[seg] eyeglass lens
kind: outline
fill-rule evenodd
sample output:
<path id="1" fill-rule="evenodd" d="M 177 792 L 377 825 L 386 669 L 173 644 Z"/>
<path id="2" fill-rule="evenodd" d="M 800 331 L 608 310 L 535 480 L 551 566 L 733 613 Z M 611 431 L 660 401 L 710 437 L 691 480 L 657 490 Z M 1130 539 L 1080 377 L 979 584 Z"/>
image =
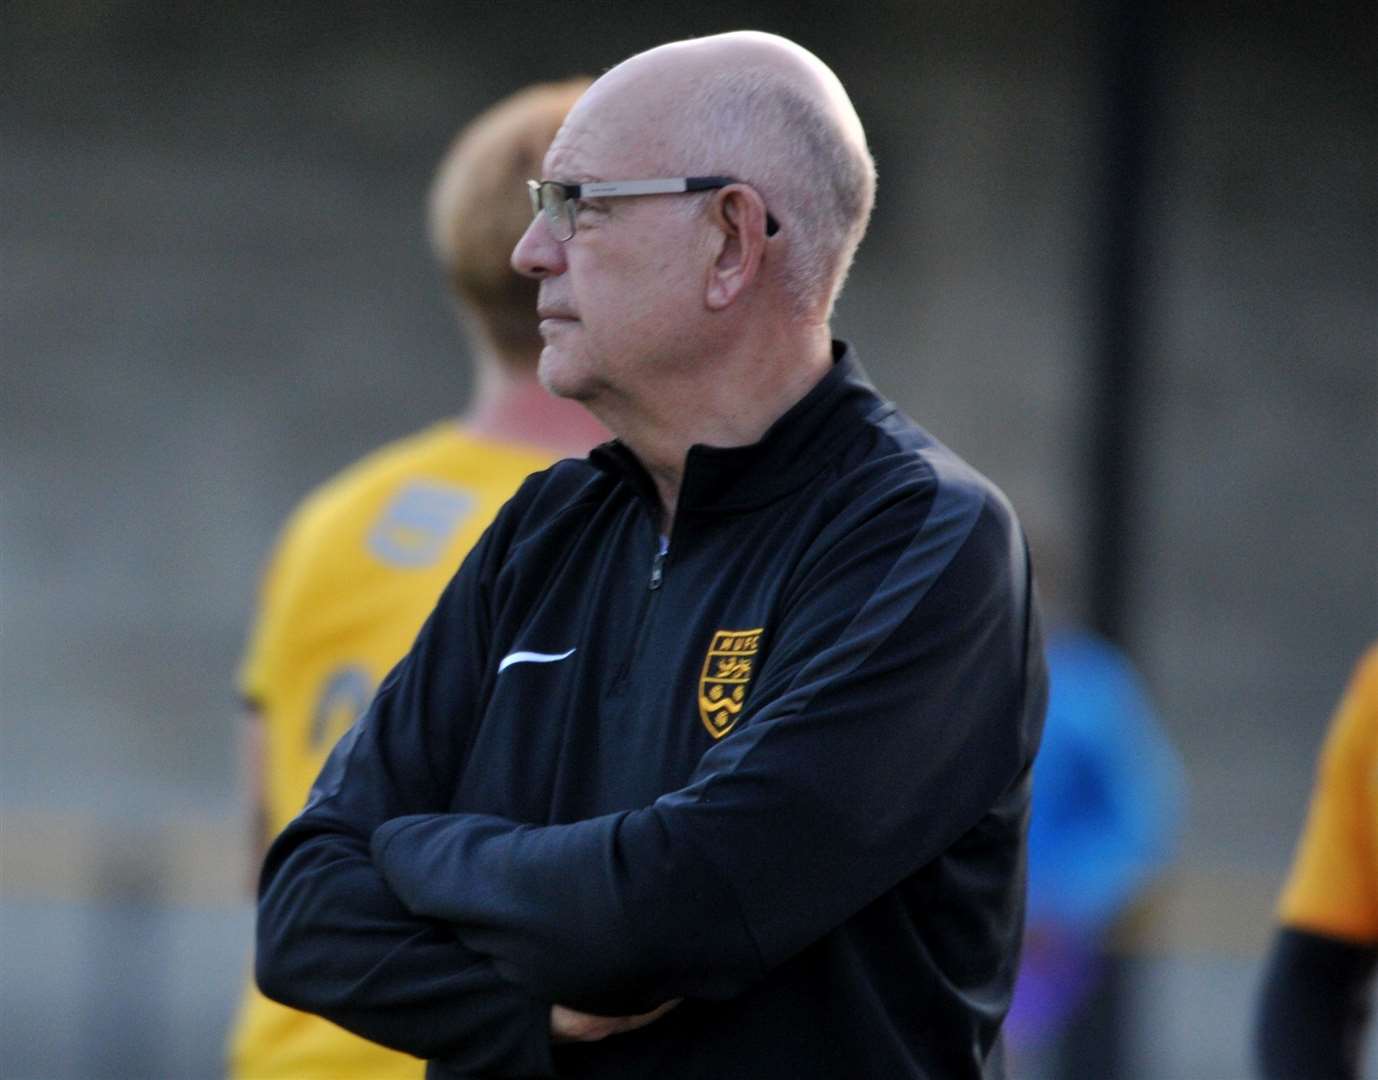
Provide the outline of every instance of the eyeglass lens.
<path id="1" fill-rule="evenodd" d="M 573 201 L 568 198 L 563 187 L 557 183 L 545 181 L 532 189 L 533 210 L 543 211 L 549 226 L 558 240 L 567 241 L 574 235 L 575 229 Z"/>

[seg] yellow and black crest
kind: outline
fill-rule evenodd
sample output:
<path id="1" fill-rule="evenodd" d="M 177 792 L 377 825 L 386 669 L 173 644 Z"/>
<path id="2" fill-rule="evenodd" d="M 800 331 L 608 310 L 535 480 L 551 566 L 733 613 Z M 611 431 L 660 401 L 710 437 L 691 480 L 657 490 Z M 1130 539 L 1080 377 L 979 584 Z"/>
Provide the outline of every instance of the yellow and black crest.
<path id="1" fill-rule="evenodd" d="M 763 628 L 743 630 L 717 630 L 705 659 L 698 690 L 699 717 L 714 740 L 723 737 L 735 726 L 742 710 Z"/>

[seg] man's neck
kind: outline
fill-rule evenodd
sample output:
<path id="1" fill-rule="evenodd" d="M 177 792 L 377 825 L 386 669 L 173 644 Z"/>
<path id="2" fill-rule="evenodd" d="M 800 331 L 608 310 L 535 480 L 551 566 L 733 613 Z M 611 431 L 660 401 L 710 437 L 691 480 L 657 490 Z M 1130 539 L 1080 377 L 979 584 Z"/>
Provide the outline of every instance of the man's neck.
<path id="1" fill-rule="evenodd" d="M 608 439 L 610 434 L 597 419 L 577 403 L 553 397 L 540 385 L 534 364 L 517 369 L 492 359 L 478 365 L 478 385 L 471 405 L 461 417 L 462 426 L 472 434 L 494 440 L 525 445 L 564 456 L 582 456 L 593 446 Z"/>
<path id="2" fill-rule="evenodd" d="M 813 340 L 761 351 L 745 350 L 715 358 L 712 364 L 658 381 L 651 401 L 637 402 L 628 397 L 592 403 L 596 412 L 641 461 L 656 485 L 661 505 L 661 531 L 668 535 L 672 525 L 689 447 L 698 444 L 720 447 L 746 446 L 759 441 L 770 427 L 824 377 L 832 365 L 831 339 L 825 326 Z"/>

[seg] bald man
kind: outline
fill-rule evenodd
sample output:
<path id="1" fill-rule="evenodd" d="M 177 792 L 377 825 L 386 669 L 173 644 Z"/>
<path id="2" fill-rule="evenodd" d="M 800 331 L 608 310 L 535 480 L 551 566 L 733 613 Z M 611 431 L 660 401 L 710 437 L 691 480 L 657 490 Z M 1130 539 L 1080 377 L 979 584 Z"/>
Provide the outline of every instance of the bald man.
<path id="1" fill-rule="evenodd" d="M 1040 732 L 1047 687 L 1024 540 L 1008 504 L 992 485 L 877 395 L 828 321 L 872 207 L 875 174 L 861 126 L 839 81 L 815 56 L 776 36 L 740 33 L 668 45 L 634 56 L 596 81 L 568 114 L 531 189 L 535 216 L 512 255 L 515 268 L 539 281 L 540 379 L 554 395 L 579 401 L 618 438 L 531 478 L 503 510 L 447 588 L 416 643 L 324 766 L 307 806 L 270 849 L 260 903 L 257 976 L 267 994 L 428 1060 L 430 1077 L 993 1077 L 1019 949 L 1030 767 Z"/>

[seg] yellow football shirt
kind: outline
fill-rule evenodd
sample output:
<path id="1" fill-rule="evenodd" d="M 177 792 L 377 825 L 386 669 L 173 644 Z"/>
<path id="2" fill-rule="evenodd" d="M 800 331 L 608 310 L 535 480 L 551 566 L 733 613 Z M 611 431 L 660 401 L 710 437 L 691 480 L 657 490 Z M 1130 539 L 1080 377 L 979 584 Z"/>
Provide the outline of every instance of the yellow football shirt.
<path id="1" fill-rule="evenodd" d="M 526 476 L 550 464 L 550 457 L 537 450 L 473 437 L 453 422 L 441 424 L 373 453 L 316 490 L 294 513 L 281 535 L 263 581 L 257 617 L 238 678 L 241 691 L 263 717 L 265 785 L 269 827 L 276 836 L 300 810 L 330 748 L 366 707 L 378 683 L 406 651 L 466 553 Z M 421 1079 L 424 1063 L 359 1038 L 323 1020 L 265 999 L 249 982 L 228 1047 L 230 1071 L 235 1080 Z"/>
<path id="2" fill-rule="evenodd" d="M 1306 826 L 1280 904 L 1280 920 L 1288 926 L 1364 945 L 1378 944 L 1378 649 L 1375 645 L 1360 661 L 1336 712 L 1321 755 Z"/>

